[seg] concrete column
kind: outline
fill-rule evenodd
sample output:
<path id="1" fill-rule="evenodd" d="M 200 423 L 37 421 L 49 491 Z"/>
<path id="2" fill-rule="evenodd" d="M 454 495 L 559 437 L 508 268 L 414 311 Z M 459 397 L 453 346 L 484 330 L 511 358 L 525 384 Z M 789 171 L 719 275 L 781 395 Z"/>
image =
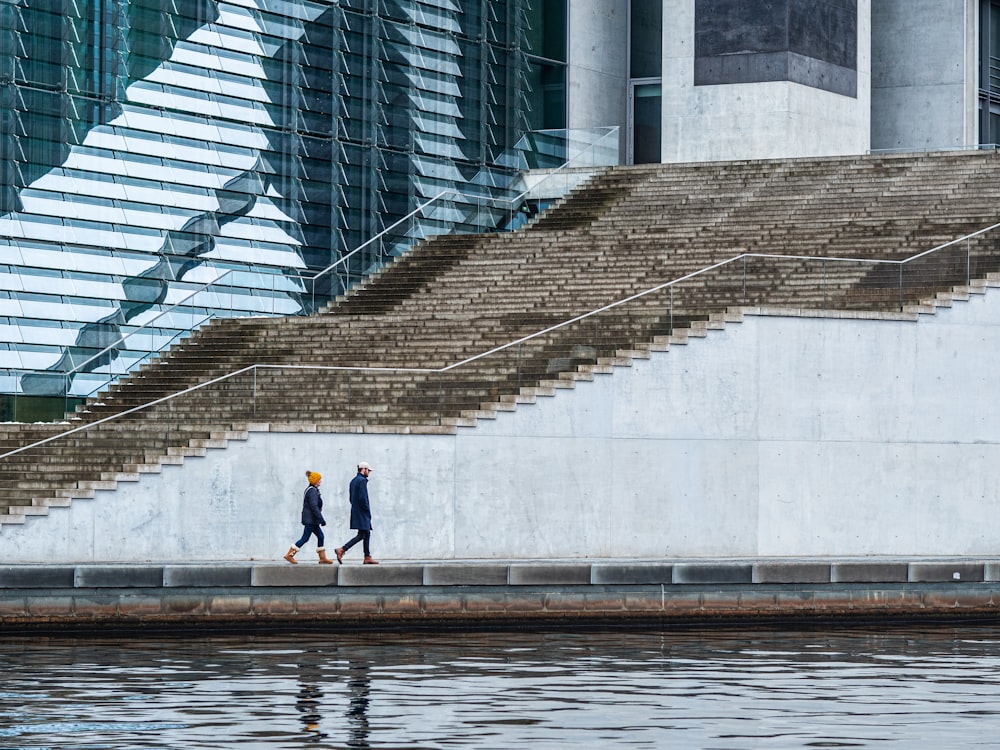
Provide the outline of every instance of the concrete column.
<path id="1" fill-rule="evenodd" d="M 569 0 L 568 103 L 567 121 L 569 129 L 619 126 L 624 140 L 627 96 L 627 1 L 623 0 L 612 2 L 594 2 L 590 0 Z"/>
<path id="2" fill-rule="evenodd" d="M 872 148 L 916 150 L 950 148 L 972 145 L 978 143 L 978 0 L 872 0 Z"/>
<path id="3" fill-rule="evenodd" d="M 855 154 L 867 151 L 870 143 L 871 53 L 870 34 L 871 0 L 857 0 L 856 89 L 853 96 L 789 80 L 695 84 L 696 56 L 695 50 L 696 0 L 665 0 L 664 13 L 663 120 L 663 162 L 679 162 Z M 712 10 L 707 3 L 700 12 Z"/>

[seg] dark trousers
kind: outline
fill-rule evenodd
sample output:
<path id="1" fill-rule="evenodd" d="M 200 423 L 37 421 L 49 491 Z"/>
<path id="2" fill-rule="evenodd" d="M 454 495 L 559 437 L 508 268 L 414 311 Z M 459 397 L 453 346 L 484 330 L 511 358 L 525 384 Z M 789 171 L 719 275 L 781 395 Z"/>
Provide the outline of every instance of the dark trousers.
<path id="1" fill-rule="evenodd" d="M 370 542 L 371 530 L 359 530 L 356 536 L 348 542 L 344 544 L 342 548 L 345 552 L 353 547 L 359 542 L 363 542 L 363 551 L 365 556 L 368 557 L 371 555 L 370 550 Z"/>
<path id="2" fill-rule="evenodd" d="M 296 547 L 301 548 L 308 540 L 314 534 L 317 538 L 317 544 L 318 548 L 324 548 L 324 534 L 319 525 L 317 524 L 304 525 L 303 533 L 301 537 L 295 544 Z"/>

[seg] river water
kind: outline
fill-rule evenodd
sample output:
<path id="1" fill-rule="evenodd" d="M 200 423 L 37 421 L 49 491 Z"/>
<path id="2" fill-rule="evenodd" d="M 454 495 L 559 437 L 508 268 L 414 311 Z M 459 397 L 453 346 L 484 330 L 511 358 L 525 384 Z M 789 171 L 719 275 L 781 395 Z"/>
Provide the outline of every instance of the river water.
<path id="1" fill-rule="evenodd" d="M 905 750 L 992 747 L 1000 743 L 1000 627 L 913 626 L 901 628 L 788 631 L 750 631 L 717 628 L 668 631 L 360 634 L 289 633 L 261 635 L 77 638 L 31 636 L 0 639 L 0 749 L 265 748 L 673 748 L 715 750 L 798 748 L 897 748 Z"/>

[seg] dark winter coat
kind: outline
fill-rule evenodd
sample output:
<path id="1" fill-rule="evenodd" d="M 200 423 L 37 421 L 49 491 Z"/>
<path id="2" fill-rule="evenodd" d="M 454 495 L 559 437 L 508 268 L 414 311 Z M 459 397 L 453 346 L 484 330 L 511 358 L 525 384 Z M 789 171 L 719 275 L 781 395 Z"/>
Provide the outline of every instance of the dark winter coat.
<path id="1" fill-rule="evenodd" d="M 356 530 L 365 530 L 369 531 L 373 528 L 367 488 L 367 478 L 359 472 L 350 483 L 350 501 L 351 505 L 350 528 Z"/>
<path id="2" fill-rule="evenodd" d="M 301 521 L 304 526 L 313 525 L 325 526 L 326 522 L 322 514 L 323 501 L 319 489 L 315 486 L 310 484 L 305 491 L 303 499 L 303 506 L 302 510 Z"/>

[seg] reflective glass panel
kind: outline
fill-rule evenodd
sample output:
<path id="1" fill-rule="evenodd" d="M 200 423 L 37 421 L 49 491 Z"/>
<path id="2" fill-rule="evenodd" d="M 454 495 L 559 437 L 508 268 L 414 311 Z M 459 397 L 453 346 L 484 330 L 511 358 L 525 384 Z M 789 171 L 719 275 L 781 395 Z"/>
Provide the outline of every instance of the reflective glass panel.
<path id="1" fill-rule="evenodd" d="M 0 242 L 6 254 L 4 314 L 18 320 L 69 322 L 59 344 L 30 324 L 0 327 L 0 347 L 33 345 L 32 366 L 58 368 L 97 352 L 93 343 L 153 321 L 164 333 L 145 336 L 146 346 L 159 346 L 205 320 L 169 304 L 189 305 L 193 286 L 219 277 L 223 265 L 241 270 L 224 294 L 204 292 L 206 314 L 302 314 L 339 292 L 386 256 L 404 251 L 410 239 L 465 226 L 466 211 L 445 211 L 409 222 L 407 232 L 368 245 L 339 272 L 328 274 L 323 296 L 298 294 L 307 284 L 297 276 L 316 273 L 346 255 L 444 189 L 503 192 L 516 181 L 520 158 L 510 155 L 529 129 L 565 126 L 566 0 L 347 0 L 337 3 L 303 0 L 106 0 L 54 2 L 0 1 Z M 120 345 L 121 365 L 139 360 L 143 345 Z M 50 277 L 43 269 L 75 272 Z"/>

